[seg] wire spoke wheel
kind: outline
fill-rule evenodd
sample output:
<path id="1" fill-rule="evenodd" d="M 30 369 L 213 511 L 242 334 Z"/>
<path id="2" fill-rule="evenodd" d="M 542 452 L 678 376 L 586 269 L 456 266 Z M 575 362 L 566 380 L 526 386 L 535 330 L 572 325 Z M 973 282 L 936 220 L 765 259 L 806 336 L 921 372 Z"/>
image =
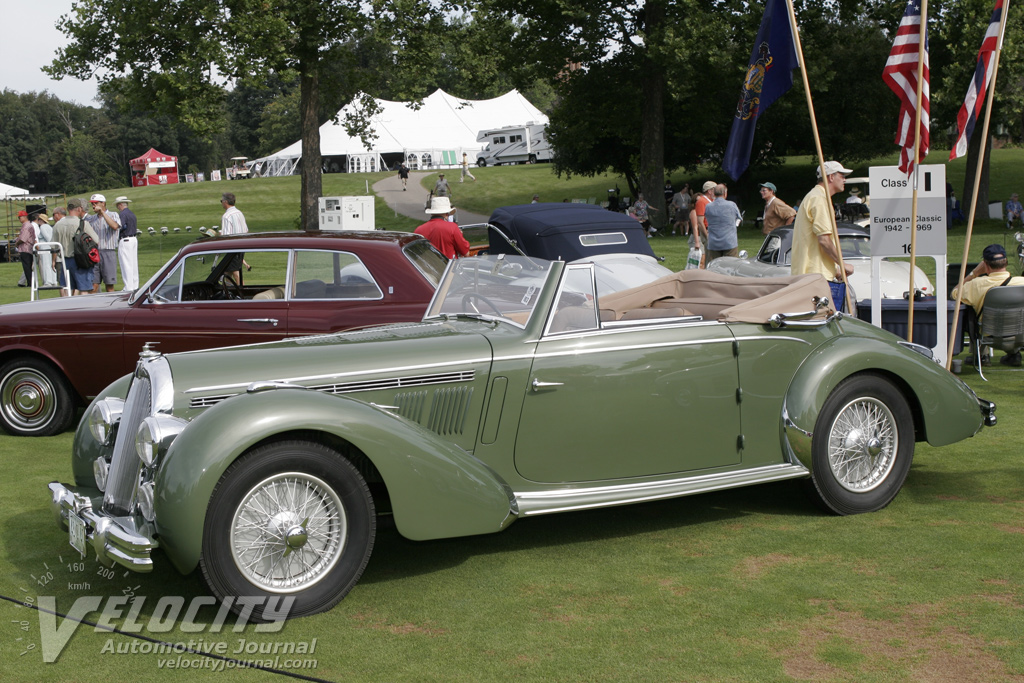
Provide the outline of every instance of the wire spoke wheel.
<path id="1" fill-rule="evenodd" d="M 213 491 L 204 524 L 200 563 L 205 581 L 215 595 L 224 601 L 239 596 L 277 596 L 290 600 L 288 617 L 306 616 L 330 609 L 354 587 L 370 559 L 376 530 L 375 506 L 368 487 L 358 469 L 337 451 L 317 442 L 297 440 L 276 442 L 255 448 L 237 459 L 224 472 Z M 255 609 L 252 617 L 262 620 L 266 603 Z M 243 606 L 231 599 L 230 608 L 238 612 Z"/>
<path id="2" fill-rule="evenodd" d="M 886 405 L 875 398 L 862 398 L 849 403 L 841 409 L 829 432 L 828 459 L 833 474 L 840 485 L 852 492 L 864 492 L 872 490 L 885 480 L 893 466 L 899 441 L 894 417 Z"/>
<path id="3" fill-rule="evenodd" d="M 837 514 L 847 515 L 880 510 L 893 500 L 903 485 L 912 463 L 915 443 L 914 420 L 906 398 L 897 386 L 887 377 L 871 373 L 853 375 L 839 383 L 823 403 L 816 421 L 811 442 L 811 476 L 806 489 L 824 510 Z"/>
<path id="4" fill-rule="evenodd" d="M 347 537 L 347 519 L 339 495 L 319 478 L 295 471 L 271 477 L 259 483 L 245 495 L 232 520 L 230 546 L 236 566 L 249 581 L 263 589 L 273 592 L 289 592 L 313 585 L 329 572 L 343 552 Z"/>

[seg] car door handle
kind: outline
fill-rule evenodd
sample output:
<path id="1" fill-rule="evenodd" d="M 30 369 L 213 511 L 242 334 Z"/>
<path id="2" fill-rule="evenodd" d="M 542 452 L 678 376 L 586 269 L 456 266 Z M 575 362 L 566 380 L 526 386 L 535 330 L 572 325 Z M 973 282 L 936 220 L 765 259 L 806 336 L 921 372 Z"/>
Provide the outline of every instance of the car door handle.
<path id="1" fill-rule="evenodd" d="M 251 323 L 265 323 L 270 324 L 275 327 L 278 325 L 278 320 L 273 318 L 252 318 L 248 319 L 237 319 L 238 322 Z"/>
<path id="2" fill-rule="evenodd" d="M 532 390 L 535 392 L 539 391 L 545 388 L 561 386 L 565 385 L 559 382 L 545 382 L 534 378 L 532 381 Z"/>

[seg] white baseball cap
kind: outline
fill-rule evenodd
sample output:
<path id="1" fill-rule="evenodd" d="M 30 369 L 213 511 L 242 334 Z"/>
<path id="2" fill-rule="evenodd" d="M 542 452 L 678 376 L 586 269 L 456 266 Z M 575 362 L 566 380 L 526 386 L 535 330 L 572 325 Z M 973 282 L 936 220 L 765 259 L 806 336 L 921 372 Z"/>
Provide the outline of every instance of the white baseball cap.
<path id="1" fill-rule="evenodd" d="M 824 163 L 826 177 L 839 172 L 845 176 L 851 174 L 853 171 L 844 167 L 838 161 L 828 161 Z M 817 171 L 817 177 L 821 179 L 821 166 L 818 166 Z"/>
<path id="2" fill-rule="evenodd" d="M 106 199 L 104 195 L 96 193 L 92 195 L 90 199 L 90 203 L 102 202 L 106 204 Z"/>

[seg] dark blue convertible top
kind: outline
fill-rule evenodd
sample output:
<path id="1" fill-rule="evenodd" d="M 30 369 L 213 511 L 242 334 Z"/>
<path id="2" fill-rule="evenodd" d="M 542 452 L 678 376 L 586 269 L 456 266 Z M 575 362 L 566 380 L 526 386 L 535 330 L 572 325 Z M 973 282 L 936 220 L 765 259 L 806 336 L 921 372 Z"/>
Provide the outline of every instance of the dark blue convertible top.
<path id="1" fill-rule="evenodd" d="M 489 223 L 501 230 L 528 255 L 551 260 L 571 261 L 601 254 L 618 253 L 631 253 L 655 256 L 640 222 L 626 215 L 606 210 L 595 204 L 539 203 L 501 207 L 492 212 Z M 514 250 L 498 236 L 491 234 L 489 242 L 489 254 L 514 254 Z"/>

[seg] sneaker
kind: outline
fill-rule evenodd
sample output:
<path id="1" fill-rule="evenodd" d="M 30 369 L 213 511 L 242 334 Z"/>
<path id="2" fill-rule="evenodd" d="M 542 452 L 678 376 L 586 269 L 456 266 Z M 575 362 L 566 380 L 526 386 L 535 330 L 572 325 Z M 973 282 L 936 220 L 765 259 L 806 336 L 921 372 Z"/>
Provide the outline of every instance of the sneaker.
<path id="1" fill-rule="evenodd" d="M 1011 354 L 1007 354 L 1002 357 L 999 362 L 1003 365 L 1015 367 L 1021 367 L 1022 361 L 1021 352 L 1018 351 Z"/>

